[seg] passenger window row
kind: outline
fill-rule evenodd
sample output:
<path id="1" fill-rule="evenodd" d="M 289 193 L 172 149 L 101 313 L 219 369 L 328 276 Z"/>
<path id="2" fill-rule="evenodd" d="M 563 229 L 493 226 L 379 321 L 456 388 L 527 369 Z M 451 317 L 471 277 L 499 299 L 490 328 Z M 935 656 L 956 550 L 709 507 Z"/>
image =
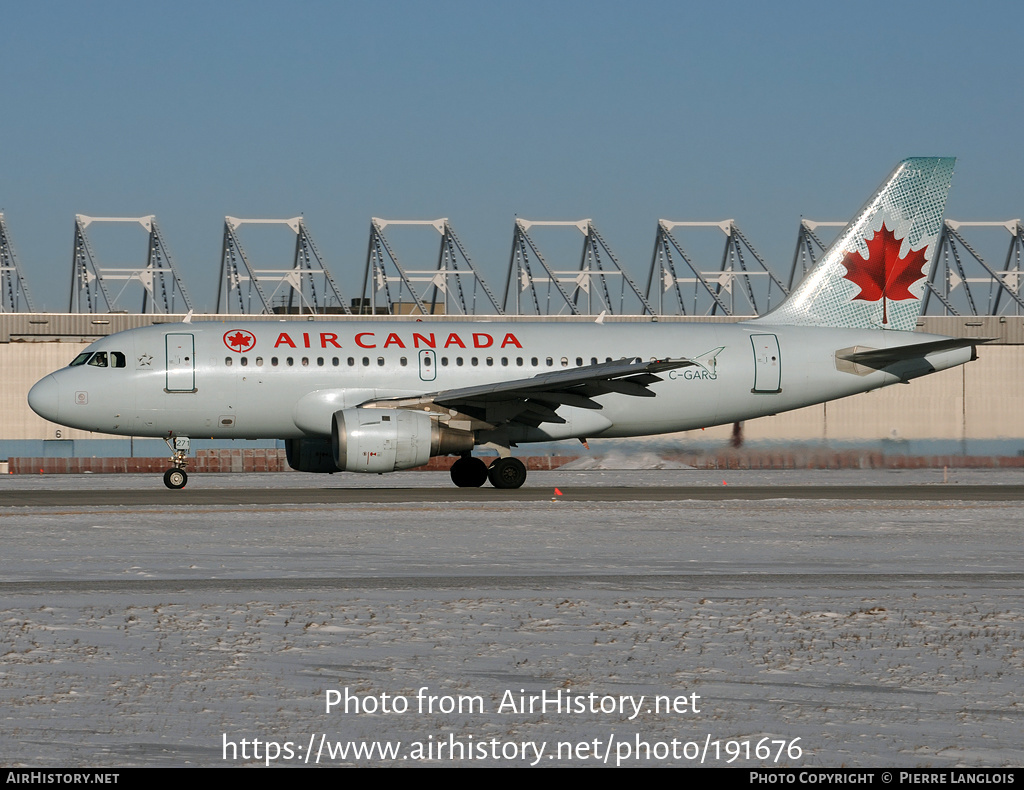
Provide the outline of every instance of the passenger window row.
<path id="1" fill-rule="evenodd" d="M 106 352 L 82 352 L 71 362 L 70 366 L 87 365 L 97 367 L 107 367 L 122 368 L 126 367 L 126 358 L 124 353 L 116 351 Z M 368 367 L 375 363 L 379 367 L 386 366 L 386 357 L 378 356 L 373 361 L 371 357 L 363 357 L 358 360 L 354 357 L 348 357 L 345 362 L 350 367 L 356 367 L 358 362 L 364 367 Z M 529 367 L 554 367 L 556 363 L 554 358 L 547 356 L 542 364 L 538 356 L 529 359 Z M 460 367 L 466 365 L 466 359 L 460 356 L 451 359 L 447 356 L 441 356 L 440 365 L 445 368 L 451 364 Z M 492 367 L 497 363 L 504 367 L 510 366 L 512 360 L 507 357 L 499 358 L 487 357 L 482 360 L 485 366 Z M 308 367 L 312 363 L 319 367 L 324 367 L 327 363 L 324 357 L 318 357 L 312 360 L 308 357 L 303 357 L 298 360 L 301 366 Z M 284 366 L 291 367 L 296 365 L 296 358 L 286 357 L 283 361 Z M 482 358 L 472 357 L 467 359 L 470 366 L 480 366 Z M 515 357 L 514 362 L 517 367 L 528 366 L 524 357 Z M 330 366 L 337 367 L 343 365 L 340 357 L 334 357 L 330 359 Z M 282 360 L 277 357 L 270 357 L 270 366 L 275 367 L 282 365 Z M 264 365 L 264 357 L 256 357 L 252 360 L 257 368 Z M 563 357 L 557 362 L 564 368 L 569 366 L 570 361 L 568 357 Z M 239 364 L 244 367 L 249 365 L 249 359 L 246 355 L 239 358 Z M 234 363 L 235 357 L 227 356 L 224 365 L 231 367 Z M 579 367 L 584 365 L 584 357 L 575 357 L 575 365 Z M 400 366 L 405 367 L 409 364 L 408 358 L 404 356 L 399 359 Z M 432 364 L 432 357 L 426 356 L 423 361 L 426 368 Z M 599 362 L 597 357 L 591 357 L 588 364 L 595 365 Z M 605 362 L 612 362 L 612 357 L 606 357 Z"/>
<path id="2" fill-rule="evenodd" d="M 348 367 L 355 367 L 359 362 L 364 368 L 374 364 L 383 368 L 386 364 L 386 357 L 378 356 L 374 360 L 370 357 L 362 357 L 360 361 L 353 357 L 348 357 L 346 363 Z M 318 367 L 324 367 L 327 363 L 324 357 L 318 357 L 312 360 L 308 357 L 303 357 L 298 360 L 301 366 L 308 367 L 313 363 Z M 510 366 L 510 358 L 504 356 L 498 360 L 492 357 L 485 357 L 483 361 L 484 366 L 492 367 L 498 362 L 502 367 Z M 539 358 L 533 356 L 528 363 L 532 367 L 554 367 L 556 363 L 553 357 L 546 357 L 542 366 Z M 296 358 L 287 357 L 282 360 L 285 367 L 296 366 Z M 467 360 L 460 356 L 451 359 L 455 366 L 464 366 Z M 480 366 L 482 360 L 477 357 L 468 358 L 470 366 Z M 270 357 L 270 366 L 277 367 L 283 363 L 278 357 Z M 339 367 L 342 363 L 341 358 L 334 357 L 329 360 L 332 367 Z M 249 358 L 245 356 L 238 357 L 240 366 L 244 367 L 249 365 Z M 523 367 L 527 364 L 523 357 L 517 357 L 514 364 L 518 367 Z M 255 357 L 253 361 L 256 367 L 264 366 L 264 357 Z M 569 357 L 562 357 L 559 361 L 561 367 L 568 367 L 570 362 Z M 449 357 L 441 356 L 440 361 L 442 368 L 450 365 Z M 227 356 L 224 364 L 229 367 L 234 364 L 235 357 Z M 404 356 L 399 359 L 400 366 L 405 367 L 409 364 L 408 358 Z M 575 365 L 581 368 L 584 364 L 584 357 L 576 357 Z M 432 357 L 428 356 L 423 359 L 424 366 L 430 368 Z M 590 357 L 589 365 L 596 365 L 599 361 L 597 357 Z M 612 357 L 606 357 L 604 362 L 612 362 Z M 71 364 L 83 364 L 76 362 Z"/>

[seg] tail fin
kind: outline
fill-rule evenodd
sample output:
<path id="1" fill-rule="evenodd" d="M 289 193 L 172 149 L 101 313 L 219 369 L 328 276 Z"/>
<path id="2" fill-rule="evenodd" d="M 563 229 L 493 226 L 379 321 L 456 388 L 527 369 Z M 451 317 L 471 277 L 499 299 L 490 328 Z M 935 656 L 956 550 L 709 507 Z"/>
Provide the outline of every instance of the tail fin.
<path id="1" fill-rule="evenodd" d="M 835 327 L 888 329 L 912 331 L 920 314 L 924 290 L 938 246 L 946 197 L 951 181 L 955 158 L 909 158 L 901 163 L 842 232 L 815 267 L 777 309 L 758 320 L 768 323 Z"/>

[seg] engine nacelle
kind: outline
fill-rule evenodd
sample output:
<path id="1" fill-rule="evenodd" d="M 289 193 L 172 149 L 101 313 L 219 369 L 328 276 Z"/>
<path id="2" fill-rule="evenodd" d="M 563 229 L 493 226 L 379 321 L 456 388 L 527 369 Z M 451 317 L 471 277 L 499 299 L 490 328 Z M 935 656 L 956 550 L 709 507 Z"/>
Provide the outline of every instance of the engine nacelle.
<path id="1" fill-rule="evenodd" d="M 331 439 L 323 438 L 285 439 L 286 458 L 290 467 L 297 471 L 317 473 L 333 473 L 339 471 L 334 462 Z"/>
<path id="2" fill-rule="evenodd" d="M 332 422 L 332 440 L 333 462 L 339 470 L 355 472 L 380 473 L 412 468 L 426 464 L 430 457 L 473 450 L 474 442 L 473 432 L 455 430 L 441 424 L 427 413 L 399 409 L 353 408 L 335 412 Z"/>

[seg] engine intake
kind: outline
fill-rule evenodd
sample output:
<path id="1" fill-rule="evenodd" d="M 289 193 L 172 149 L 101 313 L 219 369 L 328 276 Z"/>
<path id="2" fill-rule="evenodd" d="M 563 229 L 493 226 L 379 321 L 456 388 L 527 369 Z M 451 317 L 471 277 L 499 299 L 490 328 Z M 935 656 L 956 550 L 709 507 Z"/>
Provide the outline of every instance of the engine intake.
<path id="1" fill-rule="evenodd" d="M 353 408 L 335 412 L 332 421 L 332 443 L 333 461 L 338 469 L 351 472 L 380 473 L 412 468 L 426 464 L 430 457 L 473 450 L 474 442 L 473 432 L 450 429 L 426 413 L 397 409 Z"/>

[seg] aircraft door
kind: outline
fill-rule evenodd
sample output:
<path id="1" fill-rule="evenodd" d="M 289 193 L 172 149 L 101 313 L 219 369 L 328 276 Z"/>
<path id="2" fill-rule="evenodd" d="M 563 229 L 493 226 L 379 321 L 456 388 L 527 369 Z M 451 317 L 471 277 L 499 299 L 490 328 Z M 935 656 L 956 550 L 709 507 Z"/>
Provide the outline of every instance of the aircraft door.
<path id="1" fill-rule="evenodd" d="M 436 378 L 436 353 L 432 350 L 421 350 L 419 353 L 419 374 L 422 381 L 434 381 Z"/>
<path id="2" fill-rule="evenodd" d="M 754 385 L 751 392 L 760 393 L 776 393 L 781 392 L 781 358 L 777 335 L 773 334 L 753 334 L 751 338 L 754 355 Z"/>
<path id="3" fill-rule="evenodd" d="M 195 368 L 194 335 L 190 333 L 170 333 L 165 336 L 166 350 L 166 392 L 195 392 Z"/>

